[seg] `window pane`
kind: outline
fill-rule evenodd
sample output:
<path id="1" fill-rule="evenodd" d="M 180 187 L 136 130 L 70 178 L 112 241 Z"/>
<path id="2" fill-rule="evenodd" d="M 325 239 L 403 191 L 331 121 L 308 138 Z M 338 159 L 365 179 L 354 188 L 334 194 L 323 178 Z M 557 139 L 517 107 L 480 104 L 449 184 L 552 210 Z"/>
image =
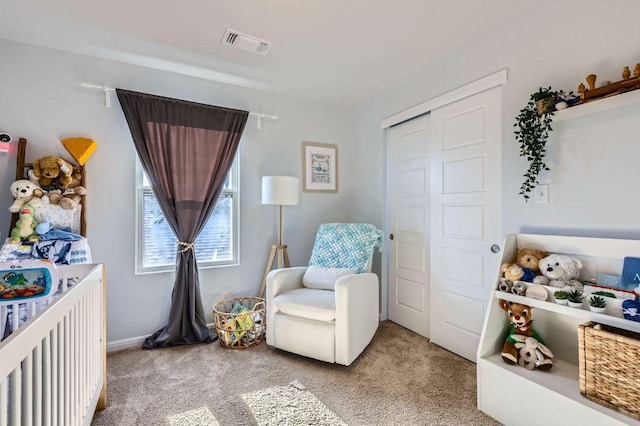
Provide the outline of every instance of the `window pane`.
<path id="1" fill-rule="evenodd" d="M 143 234 L 143 267 L 154 267 L 166 265 L 174 265 L 177 248 L 176 239 L 165 219 L 152 191 L 145 191 L 143 198 L 144 227 Z M 222 194 L 208 222 L 196 241 L 195 250 L 198 262 L 223 261 L 232 260 L 232 216 L 233 198 L 232 194 Z"/>

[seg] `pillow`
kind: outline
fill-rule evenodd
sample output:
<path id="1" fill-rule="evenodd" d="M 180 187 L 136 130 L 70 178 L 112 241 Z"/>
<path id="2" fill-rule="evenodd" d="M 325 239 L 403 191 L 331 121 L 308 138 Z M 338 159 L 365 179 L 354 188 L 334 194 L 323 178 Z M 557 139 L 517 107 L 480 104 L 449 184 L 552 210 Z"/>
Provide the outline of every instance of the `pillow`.
<path id="1" fill-rule="evenodd" d="M 65 229 L 69 228 L 71 233 L 80 234 L 80 220 L 82 205 L 78 204 L 74 209 L 68 210 L 64 209 L 58 205 L 43 203 L 37 203 L 34 205 L 35 209 L 35 218 L 38 223 L 43 223 L 48 219 L 50 223 L 54 228 L 61 229 Z"/>
<path id="2" fill-rule="evenodd" d="M 312 265 L 307 268 L 302 280 L 304 286 L 308 288 L 330 290 L 335 290 L 335 284 L 339 277 L 355 274 L 355 269 L 347 268 L 330 268 L 314 265 Z"/>

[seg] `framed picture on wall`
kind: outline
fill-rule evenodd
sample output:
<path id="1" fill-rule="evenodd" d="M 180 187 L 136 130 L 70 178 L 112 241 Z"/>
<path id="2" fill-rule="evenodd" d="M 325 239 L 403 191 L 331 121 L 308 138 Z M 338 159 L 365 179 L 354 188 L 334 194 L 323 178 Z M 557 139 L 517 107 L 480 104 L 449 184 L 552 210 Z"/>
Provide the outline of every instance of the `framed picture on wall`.
<path id="1" fill-rule="evenodd" d="M 302 147 L 303 173 L 303 192 L 338 192 L 338 149 L 337 145 L 325 144 L 310 142 L 303 142 Z"/>

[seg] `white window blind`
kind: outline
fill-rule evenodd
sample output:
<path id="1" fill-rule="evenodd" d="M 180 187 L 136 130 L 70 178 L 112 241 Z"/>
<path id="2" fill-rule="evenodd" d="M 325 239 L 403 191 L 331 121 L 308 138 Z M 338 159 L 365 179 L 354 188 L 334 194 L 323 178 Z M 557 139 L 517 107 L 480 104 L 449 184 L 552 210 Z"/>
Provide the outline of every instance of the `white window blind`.
<path id="1" fill-rule="evenodd" d="M 142 273 L 173 271 L 178 247 L 176 238 L 170 228 L 157 202 L 156 198 L 140 165 L 138 163 L 138 194 L 137 225 L 138 229 L 136 247 L 137 256 L 136 265 L 136 273 Z M 204 228 L 196 240 L 195 251 L 199 268 L 237 264 L 238 219 L 238 170 L 236 157 L 213 212 Z"/>

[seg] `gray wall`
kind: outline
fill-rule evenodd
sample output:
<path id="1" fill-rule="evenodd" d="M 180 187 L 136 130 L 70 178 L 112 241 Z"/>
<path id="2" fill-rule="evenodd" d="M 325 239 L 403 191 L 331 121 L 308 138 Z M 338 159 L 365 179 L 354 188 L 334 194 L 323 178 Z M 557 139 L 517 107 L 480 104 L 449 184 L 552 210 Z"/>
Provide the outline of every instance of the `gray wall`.
<path id="1" fill-rule="evenodd" d="M 640 3 L 630 0 L 612 2 L 566 0 L 551 2 L 539 2 L 524 15 L 492 30 L 484 36 L 438 60 L 432 65 L 402 81 L 388 84 L 389 88 L 360 103 L 356 109 L 356 132 L 355 153 L 359 158 L 354 174 L 354 184 L 359 190 L 355 195 L 352 215 L 382 225 L 384 220 L 384 174 L 370 174 L 371 169 L 385 170 L 386 161 L 384 132 L 379 129 L 380 120 L 504 68 L 508 69 L 509 81 L 503 88 L 503 200 L 503 234 L 517 231 L 617 237 L 640 237 L 638 184 L 640 180 L 637 159 L 640 155 L 640 104 L 556 124 L 549 147 L 549 164 L 551 171 L 540 176 L 541 182 L 550 184 L 550 205 L 526 203 L 518 193 L 527 164 L 519 155 L 519 148 L 513 136 L 514 118 L 537 87 L 550 85 L 555 89 L 575 90 L 588 74 L 596 73 L 599 81 L 621 79 L 622 68 L 640 63 L 640 27 L 638 23 Z"/>
<path id="2" fill-rule="evenodd" d="M 301 193 L 300 206 L 284 208 L 284 240 L 290 247 L 289 254 L 293 265 L 303 265 L 308 261 L 317 225 L 324 222 L 350 220 L 349 208 L 352 190 L 350 164 L 352 155 L 349 145 L 353 139 L 353 119 L 349 119 L 349 112 L 339 108 L 321 106 L 276 95 L 95 58 L 0 40 L 0 129 L 28 139 L 27 158 L 31 160 L 46 155 L 69 156 L 59 141 L 63 138 L 75 136 L 91 137 L 98 142 L 98 149 L 86 164 L 88 184 L 88 235 L 94 261 L 107 263 L 107 320 L 108 342 L 150 334 L 164 324 L 167 318 L 173 281 L 173 273 L 134 275 L 135 195 L 135 153 L 127 126 L 118 103 L 114 96 L 111 109 L 105 108 L 102 92 L 80 88 L 80 82 L 88 82 L 280 116 L 277 122 L 263 121 L 262 130 L 256 130 L 256 120 L 249 119 L 240 147 L 241 199 L 240 266 L 201 270 L 200 283 L 207 320 L 211 321 L 211 307 L 227 290 L 239 295 L 256 295 L 271 245 L 277 241 L 277 206 L 261 205 L 261 175 L 301 175 L 301 144 L 305 140 L 339 145 L 340 190 L 338 194 Z M 10 206 L 9 187 L 15 172 L 15 155 L 0 154 L 0 206 Z M 10 216 L 5 207 L 0 212 L 0 234 L 6 238 Z"/>

